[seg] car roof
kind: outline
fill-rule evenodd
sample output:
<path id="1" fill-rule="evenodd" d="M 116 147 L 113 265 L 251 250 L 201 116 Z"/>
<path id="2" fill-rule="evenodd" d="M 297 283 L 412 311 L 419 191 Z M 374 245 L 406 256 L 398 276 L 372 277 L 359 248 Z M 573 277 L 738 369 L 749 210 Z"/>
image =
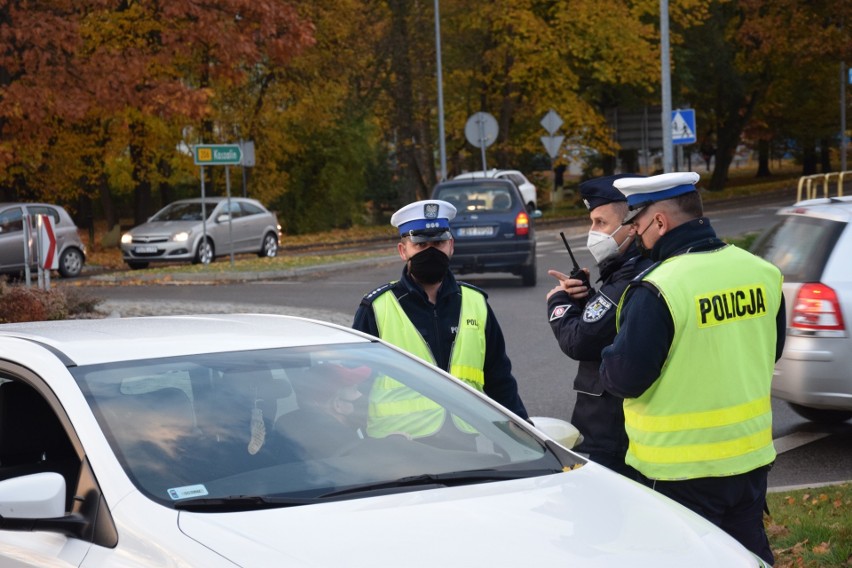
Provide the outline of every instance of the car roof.
<path id="1" fill-rule="evenodd" d="M 27 340 L 43 345 L 53 352 L 68 366 L 81 365 L 216 352 L 366 342 L 371 341 L 368 337 L 351 329 L 326 322 L 289 316 L 266 314 L 207 314 L 199 315 L 47 321 L 0 325 L 0 338 L 11 337 Z"/>
<path id="2" fill-rule="evenodd" d="M 517 190 L 517 186 L 512 181 L 505 179 L 500 179 L 477 177 L 461 178 L 457 178 L 437 183 L 433 189 L 433 191 L 439 188 L 454 187 L 467 187 L 479 185 L 483 186 L 500 187 L 498 186 L 510 187 Z"/>
<path id="3" fill-rule="evenodd" d="M 780 215 L 816 217 L 836 221 L 849 223 L 852 219 L 852 196 L 844 196 L 840 197 L 823 198 L 800 201 L 791 206 L 783 208 L 777 212 Z"/>
<path id="4" fill-rule="evenodd" d="M 41 206 L 52 207 L 58 209 L 64 209 L 64 207 L 60 205 L 52 203 L 36 202 L 6 202 L 4 203 L 0 203 L 0 208 L 5 208 L 11 206 Z"/>
<path id="5" fill-rule="evenodd" d="M 520 170 L 495 169 L 491 169 L 484 174 L 482 170 L 462 173 L 455 176 L 453 179 L 467 179 L 479 177 L 479 178 L 486 177 L 494 177 L 502 173 L 514 173 L 521 174 Z"/>
<path id="6" fill-rule="evenodd" d="M 169 203 L 168 205 L 179 203 L 198 203 L 203 202 L 201 197 L 196 197 L 194 198 L 189 198 L 177 200 Z M 205 196 L 203 201 L 208 202 L 220 202 L 228 199 L 226 196 Z M 259 203 L 256 199 L 233 196 L 229 198 L 233 201 L 249 201 Z"/>

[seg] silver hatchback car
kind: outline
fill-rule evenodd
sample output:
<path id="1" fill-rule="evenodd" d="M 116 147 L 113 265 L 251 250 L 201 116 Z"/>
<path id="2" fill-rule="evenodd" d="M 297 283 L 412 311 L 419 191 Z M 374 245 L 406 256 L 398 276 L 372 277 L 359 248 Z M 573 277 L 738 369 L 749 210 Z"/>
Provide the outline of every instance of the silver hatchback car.
<path id="1" fill-rule="evenodd" d="M 852 418 L 852 341 L 849 326 L 852 321 L 852 228 L 852 197 L 836 197 L 802 201 L 779 211 L 780 220 L 755 242 L 752 251 L 776 265 L 784 275 L 783 289 L 787 308 L 787 339 L 782 357 L 777 363 L 772 386 L 772 395 L 788 402 L 794 411 L 808 420 L 827 423 L 840 422 Z"/>
<path id="2" fill-rule="evenodd" d="M 25 271 L 24 230 L 24 216 L 28 215 L 30 220 L 31 234 L 35 236 L 35 216 L 40 214 L 50 216 L 52 225 L 57 244 L 58 272 L 63 277 L 77 277 L 81 272 L 85 263 L 86 249 L 80 238 L 77 227 L 66 210 L 61 206 L 43 203 L 0 203 L 0 274 L 19 275 Z M 29 243 L 30 270 L 36 270 L 35 250 L 35 239 Z"/>
<path id="3" fill-rule="evenodd" d="M 167 205 L 144 223 L 123 234 L 120 245 L 124 262 L 132 269 L 146 268 L 150 262 L 173 262 L 186 261 L 205 264 L 212 262 L 216 257 L 236 253 L 255 253 L 261 257 L 275 257 L 278 251 L 280 228 L 275 215 L 254 199 L 242 198 L 208 197 L 203 200 L 199 198 L 179 200 Z"/>

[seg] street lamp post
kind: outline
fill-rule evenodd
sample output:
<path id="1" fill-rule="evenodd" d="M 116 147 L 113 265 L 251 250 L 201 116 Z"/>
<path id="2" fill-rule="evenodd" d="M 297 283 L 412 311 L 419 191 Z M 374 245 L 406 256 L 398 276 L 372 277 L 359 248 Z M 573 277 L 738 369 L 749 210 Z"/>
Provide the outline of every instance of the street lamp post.
<path id="1" fill-rule="evenodd" d="M 447 176 L 446 154 L 445 143 L 443 98 L 442 77 L 440 19 L 439 0 L 434 0 L 435 24 L 436 46 L 436 57 L 437 87 L 439 139 L 440 163 L 440 181 L 446 180 Z"/>
<path id="2" fill-rule="evenodd" d="M 670 72 L 671 74 L 669 43 L 669 25 L 668 0 L 660 0 L 661 66 L 662 123 L 663 163 L 663 173 L 668 173 L 673 171 L 672 111 Z"/>

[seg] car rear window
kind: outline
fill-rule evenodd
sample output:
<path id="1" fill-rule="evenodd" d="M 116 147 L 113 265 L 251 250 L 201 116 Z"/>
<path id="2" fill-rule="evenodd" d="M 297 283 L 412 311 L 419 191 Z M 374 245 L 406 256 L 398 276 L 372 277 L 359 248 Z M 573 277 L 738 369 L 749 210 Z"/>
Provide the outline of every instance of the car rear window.
<path id="1" fill-rule="evenodd" d="M 510 211 L 517 206 L 511 191 L 503 184 L 477 184 L 468 186 L 462 186 L 438 187 L 433 198 L 447 201 L 453 204 L 460 213 L 505 212 Z"/>
<path id="2" fill-rule="evenodd" d="M 819 281 L 826 263 L 840 235 L 844 230 L 846 223 L 821 218 L 797 216 L 786 216 L 782 220 L 768 230 L 757 240 L 752 248 L 752 252 L 777 266 L 787 282 L 814 282 Z"/>

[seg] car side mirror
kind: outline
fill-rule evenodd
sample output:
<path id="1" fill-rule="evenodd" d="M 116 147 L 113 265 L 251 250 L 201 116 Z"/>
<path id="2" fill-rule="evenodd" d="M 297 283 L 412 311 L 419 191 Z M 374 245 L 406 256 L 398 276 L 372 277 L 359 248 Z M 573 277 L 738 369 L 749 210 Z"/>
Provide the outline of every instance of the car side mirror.
<path id="1" fill-rule="evenodd" d="M 542 211 L 539 209 L 535 209 L 530 213 L 530 217 L 534 219 L 537 219 L 542 217 L 543 215 Z"/>
<path id="2" fill-rule="evenodd" d="M 224 213 L 217 216 L 216 221 L 218 223 L 223 223 L 227 222 L 230 218 L 230 214 Z"/>
<path id="3" fill-rule="evenodd" d="M 63 516 L 65 512 L 66 484 L 63 476 L 54 472 L 43 472 L 0 481 L 0 516 L 4 519 L 31 519 L 54 518 Z"/>
<path id="4" fill-rule="evenodd" d="M 535 427 L 555 441 L 566 448 L 571 449 L 582 442 L 582 436 L 578 429 L 569 422 L 561 419 L 549 417 L 529 417 Z"/>

